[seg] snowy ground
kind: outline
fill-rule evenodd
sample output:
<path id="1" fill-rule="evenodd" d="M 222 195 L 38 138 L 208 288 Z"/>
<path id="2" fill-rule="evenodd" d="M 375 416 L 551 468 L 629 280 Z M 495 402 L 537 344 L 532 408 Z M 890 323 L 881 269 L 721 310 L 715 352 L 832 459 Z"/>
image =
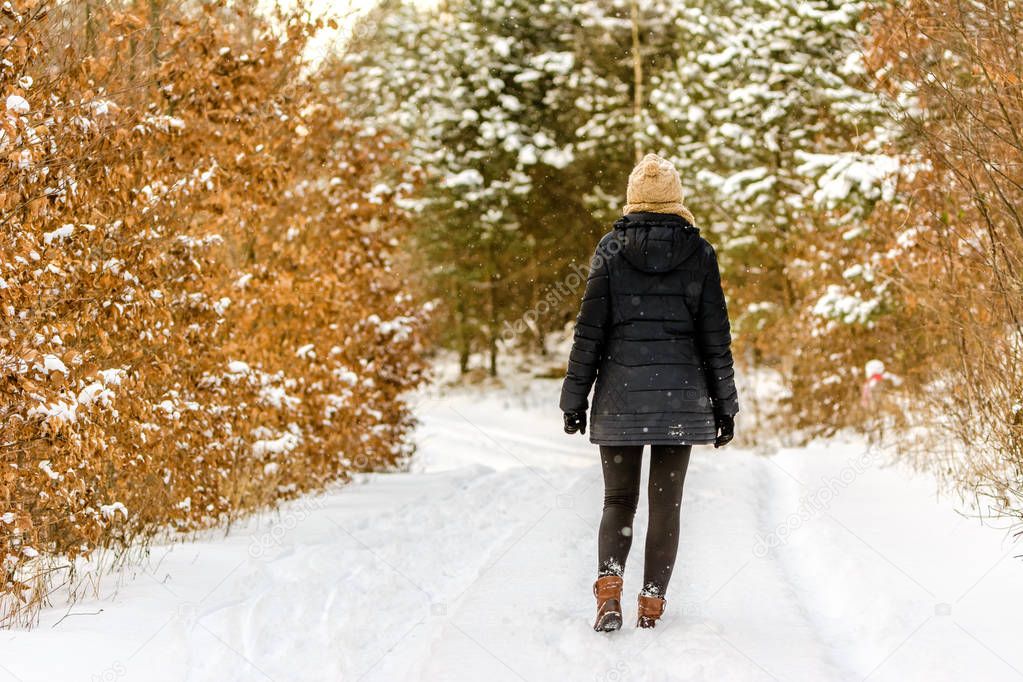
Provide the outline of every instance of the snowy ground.
<path id="1" fill-rule="evenodd" d="M 981 527 L 935 497 L 931 481 L 884 464 L 858 443 L 835 442 L 765 458 L 737 449 L 699 448 L 693 455 L 683 510 L 683 540 L 665 620 L 654 632 L 632 628 L 645 521 L 641 503 L 634 554 L 626 578 L 626 628 L 617 634 L 593 634 L 591 586 L 602 490 L 594 446 L 560 432 L 556 381 L 536 381 L 520 396 L 498 391 L 418 395 L 420 453 L 411 473 L 375 475 L 332 494 L 304 498 L 269 516 L 204 541 L 156 548 L 150 565 L 105 579 L 98 598 L 47 610 L 36 630 L 0 633 L 0 681 L 129 680 L 489 680 L 584 680 L 589 681 L 728 680 L 1010 680 L 1023 677 L 1022 567 L 1002 531 Z"/>

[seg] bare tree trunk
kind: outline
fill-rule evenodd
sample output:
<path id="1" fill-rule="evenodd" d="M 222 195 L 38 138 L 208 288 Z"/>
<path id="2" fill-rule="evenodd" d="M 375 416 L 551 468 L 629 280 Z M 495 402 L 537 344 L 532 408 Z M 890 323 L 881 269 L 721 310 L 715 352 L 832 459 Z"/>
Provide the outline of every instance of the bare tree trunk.
<path id="1" fill-rule="evenodd" d="M 632 55 L 634 82 L 634 91 L 633 112 L 634 124 L 633 139 L 635 159 L 637 163 L 641 160 L 643 153 L 641 139 L 643 112 L 643 70 L 640 39 L 640 16 L 638 0 L 631 0 L 632 48 Z"/>
<path id="2" fill-rule="evenodd" d="M 491 240 L 488 245 L 489 266 L 487 306 L 488 310 L 488 336 L 489 358 L 489 373 L 491 377 L 497 377 L 498 335 L 498 318 L 496 292 L 499 283 L 497 275 L 497 266 L 494 244 Z"/>
<path id="3" fill-rule="evenodd" d="M 467 372 L 470 358 L 470 342 L 466 332 L 465 307 L 462 286 L 456 283 L 455 290 L 456 303 L 454 313 L 454 318 L 459 358 L 459 366 L 460 374 L 463 375 Z"/>
<path id="4" fill-rule="evenodd" d="M 149 0 L 149 4 L 151 28 L 151 61 L 154 66 L 158 66 L 160 61 L 159 56 L 159 48 L 161 40 L 161 15 L 162 9 L 160 0 Z"/>
<path id="5" fill-rule="evenodd" d="M 96 34 L 93 16 L 93 7 L 92 0 L 87 0 L 84 10 L 85 26 L 85 53 L 90 56 L 95 56 L 96 40 Z"/>

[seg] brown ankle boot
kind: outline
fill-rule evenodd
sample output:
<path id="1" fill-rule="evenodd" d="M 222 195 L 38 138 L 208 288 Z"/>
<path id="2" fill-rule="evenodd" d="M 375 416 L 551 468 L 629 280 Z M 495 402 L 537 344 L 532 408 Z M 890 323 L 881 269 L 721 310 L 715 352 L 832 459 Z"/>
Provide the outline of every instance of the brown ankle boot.
<path id="1" fill-rule="evenodd" d="M 662 598 L 640 594 L 638 598 L 638 616 L 637 627 L 644 628 L 654 628 L 658 619 L 660 618 L 664 611 L 666 601 Z"/>
<path id="2" fill-rule="evenodd" d="M 620 629 L 622 623 L 621 594 L 624 580 L 619 576 L 611 575 L 598 578 L 594 584 L 593 590 L 597 601 L 597 614 L 594 626 L 594 631 L 614 631 Z"/>

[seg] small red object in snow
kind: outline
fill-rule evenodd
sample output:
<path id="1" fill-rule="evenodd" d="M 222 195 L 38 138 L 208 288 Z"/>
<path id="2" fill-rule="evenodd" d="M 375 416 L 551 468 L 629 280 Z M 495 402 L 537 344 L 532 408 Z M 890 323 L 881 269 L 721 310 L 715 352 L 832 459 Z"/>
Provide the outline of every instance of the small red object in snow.
<path id="1" fill-rule="evenodd" d="M 884 364 L 878 360 L 871 360 L 866 365 L 865 369 L 867 376 L 863 388 L 861 401 L 864 407 L 870 406 L 873 389 L 885 380 L 885 371 Z"/>

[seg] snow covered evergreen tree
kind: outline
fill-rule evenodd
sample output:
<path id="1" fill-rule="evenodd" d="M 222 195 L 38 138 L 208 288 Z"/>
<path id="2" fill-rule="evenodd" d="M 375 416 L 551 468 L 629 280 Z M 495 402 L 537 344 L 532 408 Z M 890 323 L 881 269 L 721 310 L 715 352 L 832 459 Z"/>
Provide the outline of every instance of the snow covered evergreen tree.
<path id="1" fill-rule="evenodd" d="M 675 3 L 657 0 L 634 3 L 630 0 L 549 1 L 538 4 L 521 0 L 464 0 L 425 10 L 403 2 L 385 2 L 363 21 L 346 59 L 350 71 L 341 84 L 359 114 L 403 132 L 409 139 L 411 159 L 425 170 L 426 186 L 419 237 L 422 254 L 434 265 L 434 284 L 452 300 L 448 342 L 459 348 L 465 362 L 470 351 L 486 348 L 493 358 L 498 337 L 520 330 L 542 343 L 545 331 L 562 325 L 574 303 L 559 284 L 569 272 L 569 263 L 586 261 L 593 242 L 621 209 L 626 177 L 634 161 L 634 146 L 650 123 L 643 104 L 642 84 L 659 70 L 672 68 L 683 37 Z M 638 42 L 641 62 L 638 76 L 633 56 Z M 528 331 L 519 321 L 526 315 Z"/>
<path id="2" fill-rule="evenodd" d="M 341 84 L 358 102 L 358 93 L 375 93 L 366 114 L 409 135 L 411 159 L 423 168 L 427 180 L 418 239 L 429 262 L 436 264 L 434 282 L 453 301 L 449 341 L 458 347 L 465 363 L 471 350 L 487 349 L 493 369 L 502 322 L 523 313 L 539 292 L 542 276 L 535 254 L 543 250 L 557 259 L 566 231 L 591 228 L 589 215 L 579 206 L 579 193 L 564 171 L 574 160 L 572 109 L 564 105 L 565 95 L 586 77 L 577 67 L 574 52 L 576 26 L 569 3 L 546 3 L 540 6 L 521 0 L 468 0 L 425 11 L 403 3 L 388 3 L 377 10 L 363 24 L 364 45 L 356 40 L 347 59 L 352 71 Z M 548 217 L 559 214 L 569 217 L 566 224 L 555 230 Z M 561 202 L 560 210 L 553 211 L 551 204 Z M 380 112 L 380 97 L 387 106 Z"/>
<path id="3" fill-rule="evenodd" d="M 818 237 L 826 230 L 849 232 L 884 192 L 892 161 L 881 153 L 888 119 L 879 97 L 872 91 L 861 57 L 863 2 L 772 0 L 693 0 L 684 4 L 658 0 L 592 0 L 580 3 L 551 0 L 538 4 L 516 0 L 457 0 L 429 10 L 393 0 L 380 6 L 363 24 L 346 60 L 351 71 L 341 84 L 361 114 L 408 136 L 412 161 L 424 168 L 426 181 L 418 239 L 439 291 L 449 295 L 448 343 L 460 349 L 464 361 L 471 350 L 496 352 L 497 339 L 529 311 L 551 312 L 532 317 L 527 336 L 536 339 L 571 318 L 571 296 L 556 288 L 622 208 L 625 180 L 638 149 L 668 155 L 681 169 L 689 204 L 719 250 L 734 299 L 739 331 L 760 348 L 781 347 L 791 317 L 813 309 L 821 319 L 844 319 L 851 300 L 869 317 L 881 295 L 863 278 L 839 290 L 822 287 L 819 266 L 830 267 L 829 253 Z"/>
<path id="4" fill-rule="evenodd" d="M 878 152 L 887 135 L 883 102 L 870 89 L 861 56 L 863 2 L 774 0 L 706 0 L 688 3 L 679 21 L 685 36 L 675 70 L 657 77 L 650 95 L 651 116 L 656 120 L 648 143 L 678 162 L 690 191 L 692 208 L 704 226 L 720 235 L 719 250 L 740 305 L 735 307 L 742 331 L 770 330 L 773 322 L 786 323 L 795 308 L 806 305 L 803 284 L 827 255 L 813 252 L 813 232 L 849 225 L 863 218 L 882 193 L 889 160 Z"/>

